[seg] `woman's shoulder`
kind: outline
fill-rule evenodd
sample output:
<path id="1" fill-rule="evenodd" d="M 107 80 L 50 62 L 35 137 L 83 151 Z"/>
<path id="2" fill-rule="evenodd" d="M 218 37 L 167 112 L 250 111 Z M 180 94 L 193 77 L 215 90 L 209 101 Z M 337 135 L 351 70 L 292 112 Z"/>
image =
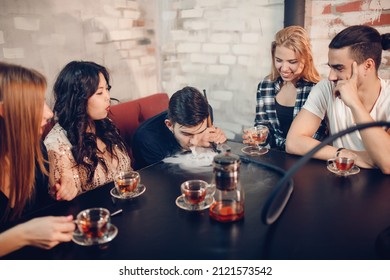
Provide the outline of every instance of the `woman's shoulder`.
<path id="1" fill-rule="evenodd" d="M 310 81 L 303 78 L 300 78 L 297 82 L 297 87 L 302 87 L 300 88 L 307 87 L 313 87 L 319 82 Z"/>
<path id="2" fill-rule="evenodd" d="M 48 134 L 44 140 L 44 143 L 47 149 L 50 150 L 55 149 L 53 148 L 57 146 L 64 145 L 71 146 L 66 134 L 66 132 L 57 122 Z"/>
<path id="3" fill-rule="evenodd" d="M 266 91 L 273 90 L 278 87 L 280 87 L 281 79 L 282 78 L 278 78 L 275 80 L 273 80 L 270 75 L 268 75 L 261 80 L 258 85 L 258 92 L 261 91 Z"/>
<path id="4" fill-rule="evenodd" d="M 271 84 L 276 83 L 278 79 L 274 80 L 271 77 L 271 75 L 268 75 L 264 77 L 259 83 L 259 85 L 264 84 L 264 83 Z"/>

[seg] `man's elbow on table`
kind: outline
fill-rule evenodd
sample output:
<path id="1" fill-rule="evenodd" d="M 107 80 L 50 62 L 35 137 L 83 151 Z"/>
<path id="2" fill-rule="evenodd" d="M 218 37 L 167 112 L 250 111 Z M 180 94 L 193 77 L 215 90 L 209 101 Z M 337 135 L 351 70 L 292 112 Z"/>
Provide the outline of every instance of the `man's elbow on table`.
<path id="1" fill-rule="evenodd" d="M 390 161 L 386 161 L 385 163 L 381 164 L 378 166 L 380 170 L 381 170 L 383 174 L 390 175 Z"/>
<path id="2" fill-rule="evenodd" d="M 299 143 L 299 139 L 296 134 L 295 134 L 290 131 L 289 132 L 286 139 L 286 152 L 290 154 L 302 155 L 305 152 L 300 151 Z"/>

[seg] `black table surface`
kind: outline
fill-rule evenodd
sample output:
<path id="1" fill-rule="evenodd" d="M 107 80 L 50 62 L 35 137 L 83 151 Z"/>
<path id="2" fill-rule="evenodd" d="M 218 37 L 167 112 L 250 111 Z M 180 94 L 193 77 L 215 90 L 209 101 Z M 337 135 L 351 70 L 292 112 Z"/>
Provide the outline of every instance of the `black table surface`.
<path id="1" fill-rule="evenodd" d="M 245 192 L 245 218 L 237 222 L 229 223 L 216 222 L 209 217 L 209 211 L 189 212 L 176 207 L 175 200 L 180 194 L 180 183 L 190 179 L 200 179 L 211 182 L 213 176 L 212 167 L 192 170 L 181 165 L 161 162 L 140 170 L 141 180 L 146 187 L 145 193 L 135 199 L 126 201 L 113 199 L 110 194 L 113 184 L 109 184 L 83 194 L 70 202 L 60 202 L 35 214 L 37 216 L 74 214 L 89 207 L 106 207 L 112 212 L 118 209 L 123 209 L 122 214 L 112 217 L 112 222 L 118 229 L 118 236 L 108 244 L 85 247 L 71 242 L 61 244 L 50 250 L 44 250 L 30 247 L 24 248 L 7 256 L 10 259 L 159 259 L 207 260 L 212 259 L 316 259 L 322 260 L 355 259 L 380 259 L 389 257 L 389 247 L 388 228 L 390 224 L 390 176 L 384 175 L 378 170 L 361 170 L 358 174 L 347 177 L 340 177 L 328 171 L 325 162 L 312 159 L 301 168 L 294 176 L 294 191 L 284 211 L 277 222 L 272 225 L 265 225 L 261 219 L 261 212 L 268 194 L 281 178 L 281 174 L 263 167 L 255 163 L 241 162 L 240 179 Z M 258 161 L 273 164 L 286 170 L 292 166 L 300 157 L 289 155 L 283 152 L 270 150 L 267 154 L 254 158 Z M 229 142 L 233 152 L 241 155 L 242 144 Z"/>

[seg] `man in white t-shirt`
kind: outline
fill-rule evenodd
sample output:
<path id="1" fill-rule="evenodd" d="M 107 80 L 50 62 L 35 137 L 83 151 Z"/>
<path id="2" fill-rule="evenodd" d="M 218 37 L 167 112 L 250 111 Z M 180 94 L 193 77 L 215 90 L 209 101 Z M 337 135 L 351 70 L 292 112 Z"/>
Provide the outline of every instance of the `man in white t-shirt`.
<path id="1" fill-rule="evenodd" d="M 328 62 L 330 69 L 328 80 L 320 81 L 312 90 L 303 108 L 294 120 L 287 136 L 286 145 L 286 152 L 302 155 L 318 145 L 319 141 L 311 137 L 318 128 L 322 120 L 327 116 L 328 120 L 330 133 L 334 134 L 354 125 L 376 121 L 390 121 L 390 80 L 384 80 L 378 77 L 378 69 L 381 62 L 382 49 L 390 49 L 390 33 L 380 35 L 377 30 L 371 27 L 362 25 L 348 27 L 336 35 L 329 45 Z M 366 168 L 380 168 L 383 173 L 390 174 L 390 128 L 375 127 L 351 133 L 335 140 L 333 146 L 327 145 L 314 155 L 315 158 L 326 160 L 334 157 L 336 153 L 342 153 L 349 149 L 357 155 L 356 165 Z"/>

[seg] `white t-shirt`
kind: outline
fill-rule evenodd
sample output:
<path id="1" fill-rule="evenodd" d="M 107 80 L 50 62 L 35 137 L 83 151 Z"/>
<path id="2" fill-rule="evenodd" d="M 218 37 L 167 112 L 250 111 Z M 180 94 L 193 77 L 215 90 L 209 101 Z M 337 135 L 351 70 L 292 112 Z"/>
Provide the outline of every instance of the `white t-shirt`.
<path id="1" fill-rule="evenodd" d="M 351 110 L 344 103 L 340 98 L 336 98 L 333 93 L 334 83 L 328 80 L 322 80 L 313 88 L 303 108 L 323 119 L 327 115 L 329 122 L 330 133 L 333 134 L 355 125 Z M 381 85 L 381 89 L 380 94 L 370 113 L 371 117 L 376 121 L 390 121 L 390 80 L 386 80 L 380 79 Z M 344 147 L 353 150 L 365 150 L 359 131 L 355 131 L 335 140 L 332 146 L 339 147 Z"/>

